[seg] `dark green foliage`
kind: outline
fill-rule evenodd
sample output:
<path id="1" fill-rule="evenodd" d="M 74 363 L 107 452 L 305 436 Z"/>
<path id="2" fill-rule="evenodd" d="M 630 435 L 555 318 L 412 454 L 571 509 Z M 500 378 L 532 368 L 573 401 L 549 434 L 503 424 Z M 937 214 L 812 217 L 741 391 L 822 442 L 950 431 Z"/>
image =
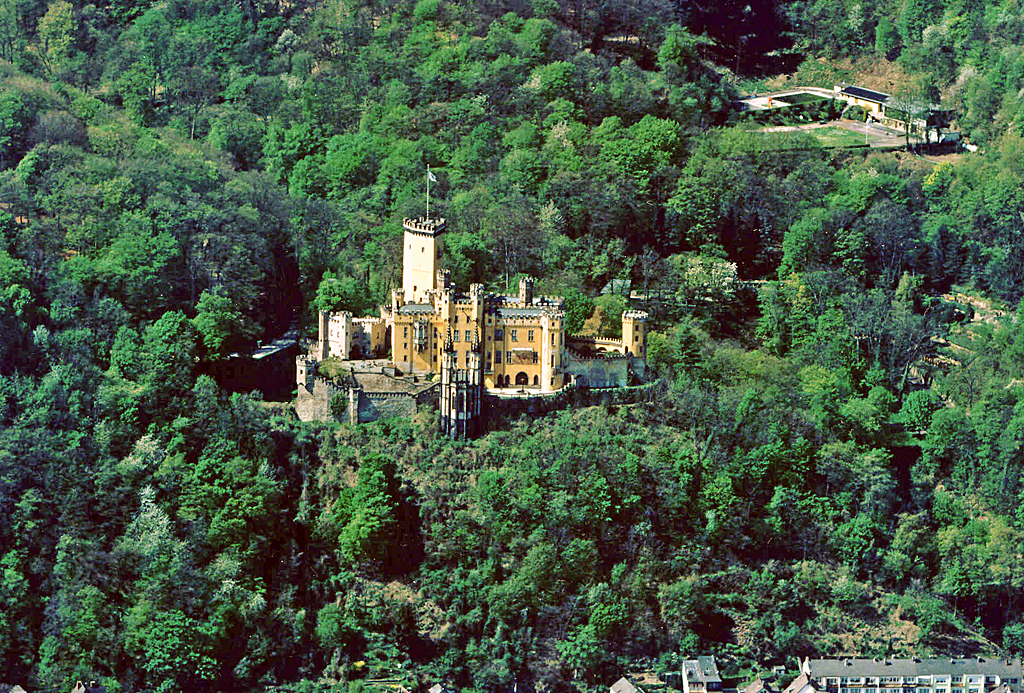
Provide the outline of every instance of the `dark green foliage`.
<path id="1" fill-rule="evenodd" d="M 813 654 L 959 652 L 970 629 L 1014 653 L 1024 648 L 1020 599 L 1024 428 L 1024 200 L 1021 23 L 1007 8 L 916 0 L 898 6 L 815 2 L 379 3 L 46 2 L 0 0 L 0 519 L 0 669 L 8 679 L 51 690 L 94 677 L 116 690 L 255 690 L 322 676 L 341 682 L 392 673 L 413 691 L 430 679 L 497 693 L 519 685 L 603 688 L 636 658 L 714 652 L 735 672 Z M 296 327 L 309 338 L 316 310 L 374 314 L 400 280 L 402 218 L 426 213 L 426 166 L 431 166 L 430 215 L 447 216 L 446 261 L 457 284 L 511 292 L 521 275 L 566 298 L 566 326 L 616 336 L 626 307 L 650 312 L 645 403 L 574 410 L 502 425 L 470 444 L 439 439 L 426 416 L 361 426 L 301 424 L 249 396 L 222 392 L 204 372 L 215 360 Z M 808 57 L 801 76 L 822 56 L 897 58 L 914 79 L 892 88 L 903 111 L 945 94 L 958 108 L 957 122 L 985 152 L 938 165 L 882 153 L 831 154 L 802 133 L 765 134 L 727 127 L 735 88 L 725 75 L 783 70 L 790 38 Z M 915 641 L 832 636 L 877 631 L 898 614 L 921 629 Z M 799 106 L 811 117 L 833 108 L 825 102 Z M 336 396 L 331 410 L 346 420 L 348 400 Z"/>

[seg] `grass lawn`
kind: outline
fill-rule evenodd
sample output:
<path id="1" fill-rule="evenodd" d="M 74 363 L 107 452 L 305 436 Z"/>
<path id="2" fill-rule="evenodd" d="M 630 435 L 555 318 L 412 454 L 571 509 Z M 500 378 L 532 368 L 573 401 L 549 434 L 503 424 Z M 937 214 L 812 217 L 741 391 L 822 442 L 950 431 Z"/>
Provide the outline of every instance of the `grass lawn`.
<path id="1" fill-rule="evenodd" d="M 796 105 L 827 101 L 827 99 L 821 96 L 812 93 L 800 92 L 801 93 L 788 94 L 777 97 L 778 100 L 787 103 Z"/>
<path id="2" fill-rule="evenodd" d="M 824 147 L 840 147 L 858 145 L 865 145 L 865 139 L 863 134 L 850 131 L 837 126 L 815 129 L 809 131 L 820 143 Z"/>

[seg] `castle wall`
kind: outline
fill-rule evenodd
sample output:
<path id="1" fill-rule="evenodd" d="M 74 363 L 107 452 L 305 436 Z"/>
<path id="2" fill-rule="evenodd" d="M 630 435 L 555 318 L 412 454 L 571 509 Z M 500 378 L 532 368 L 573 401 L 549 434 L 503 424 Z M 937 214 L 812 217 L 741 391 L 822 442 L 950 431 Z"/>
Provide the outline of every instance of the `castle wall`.
<path id="1" fill-rule="evenodd" d="M 431 405 L 437 400 L 438 388 L 435 386 L 416 395 L 401 393 L 367 393 L 361 390 L 358 405 L 358 423 L 371 422 L 380 419 L 398 417 L 411 417 L 422 407 Z"/>
<path id="2" fill-rule="evenodd" d="M 336 421 L 331 409 L 331 399 L 339 396 L 346 405 L 346 418 L 349 423 L 362 423 L 371 422 L 382 418 L 403 417 L 410 417 L 423 407 L 431 406 L 437 401 L 438 389 L 436 385 L 416 394 L 379 392 L 366 392 L 360 388 L 351 388 L 336 385 L 321 377 L 314 377 L 312 381 L 312 389 L 300 383 L 295 407 L 298 417 L 303 421 Z"/>
<path id="3" fill-rule="evenodd" d="M 314 377 L 312 389 L 299 384 L 296 405 L 296 412 L 301 421 L 334 421 L 330 405 L 331 397 L 336 394 L 347 397 L 347 390 L 334 385 L 322 377 Z"/>
<path id="4" fill-rule="evenodd" d="M 553 411 L 591 406 L 632 404 L 652 399 L 658 386 L 656 383 L 643 385 L 600 390 L 591 390 L 571 387 L 567 387 L 556 393 L 540 397 L 516 397 L 500 396 L 484 392 L 483 398 L 482 415 L 485 422 L 492 423 L 503 417 L 529 416 L 534 417 L 543 415 Z"/>
<path id="5" fill-rule="evenodd" d="M 565 365 L 565 371 L 567 375 L 575 377 L 577 385 L 583 388 L 593 388 L 620 387 L 628 384 L 629 358 L 624 356 L 606 356 L 584 357 L 570 349 L 566 351 Z"/>

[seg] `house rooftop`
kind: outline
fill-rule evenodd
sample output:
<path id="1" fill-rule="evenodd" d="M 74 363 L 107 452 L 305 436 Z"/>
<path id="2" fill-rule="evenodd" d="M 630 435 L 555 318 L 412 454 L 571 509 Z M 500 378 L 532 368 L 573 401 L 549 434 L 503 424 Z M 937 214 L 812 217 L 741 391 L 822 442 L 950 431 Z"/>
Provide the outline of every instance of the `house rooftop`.
<path id="1" fill-rule="evenodd" d="M 614 683 L 610 688 L 610 693 L 639 693 L 638 689 L 624 677 Z"/>
<path id="2" fill-rule="evenodd" d="M 685 660 L 682 665 L 686 673 L 687 679 L 691 681 L 702 681 L 706 683 L 710 683 L 714 682 L 721 683 L 721 679 L 714 656 L 700 656 L 693 660 Z"/>
<path id="3" fill-rule="evenodd" d="M 850 96 L 879 103 L 885 103 L 890 97 L 890 95 L 860 87 L 847 85 L 842 88 L 841 93 Z"/>
<path id="4" fill-rule="evenodd" d="M 992 675 L 1018 677 L 1022 677 L 1022 665 L 1020 659 L 1011 659 L 987 657 L 968 658 L 886 659 L 857 658 L 839 659 L 813 659 L 808 662 L 810 674 L 814 678 L 848 676 L 902 676 L 957 675 Z"/>

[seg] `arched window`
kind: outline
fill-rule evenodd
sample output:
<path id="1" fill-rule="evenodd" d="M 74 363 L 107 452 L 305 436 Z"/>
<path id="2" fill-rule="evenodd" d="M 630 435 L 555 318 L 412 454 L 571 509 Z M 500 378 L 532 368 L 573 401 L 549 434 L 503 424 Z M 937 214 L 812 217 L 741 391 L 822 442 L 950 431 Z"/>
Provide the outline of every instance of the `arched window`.
<path id="1" fill-rule="evenodd" d="M 533 379 L 533 384 L 534 386 L 538 386 L 539 384 L 539 376 L 535 375 Z"/>

